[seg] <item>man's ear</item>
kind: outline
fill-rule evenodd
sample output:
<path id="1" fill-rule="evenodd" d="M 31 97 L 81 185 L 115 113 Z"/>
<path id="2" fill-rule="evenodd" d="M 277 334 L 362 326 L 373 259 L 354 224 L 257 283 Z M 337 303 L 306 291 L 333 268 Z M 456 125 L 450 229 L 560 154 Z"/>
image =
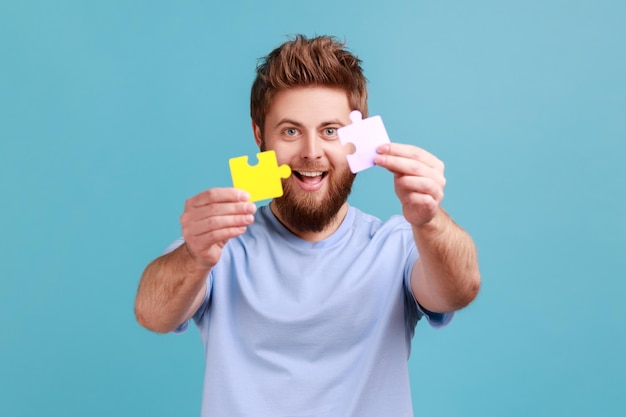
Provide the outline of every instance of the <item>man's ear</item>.
<path id="1" fill-rule="evenodd" d="M 255 139 L 255 141 L 258 147 L 261 148 L 262 142 L 262 137 L 261 130 L 257 124 L 253 121 L 252 122 L 252 126 L 253 132 Z"/>

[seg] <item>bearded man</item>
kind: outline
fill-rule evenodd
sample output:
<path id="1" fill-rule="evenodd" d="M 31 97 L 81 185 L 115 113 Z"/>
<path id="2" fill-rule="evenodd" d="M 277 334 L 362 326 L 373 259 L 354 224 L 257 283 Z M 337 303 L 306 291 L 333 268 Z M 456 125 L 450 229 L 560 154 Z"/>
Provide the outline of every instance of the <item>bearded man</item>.
<path id="1" fill-rule="evenodd" d="M 349 114 L 354 109 L 367 116 L 367 91 L 360 60 L 333 37 L 322 36 L 309 39 L 301 35 L 279 46 L 259 63 L 251 94 L 252 131 L 260 150 L 275 150 L 279 165 L 288 164 L 294 174 L 283 181 L 284 195 L 257 209 L 244 191 L 231 188 L 211 188 L 187 200 L 181 218 L 182 236 L 144 270 L 137 295 L 135 310 L 139 323 L 156 333 L 183 332 L 192 318 L 200 331 L 206 358 L 202 410 L 204 417 L 263 416 L 327 416 L 382 417 L 413 416 L 407 363 L 416 324 L 423 316 L 434 327 L 446 326 L 455 311 L 468 305 L 476 296 L 481 282 L 474 241 L 441 208 L 445 184 L 444 165 L 437 157 L 415 146 L 393 142 L 380 147 L 374 163 L 394 173 L 393 182 L 403 213 L 384 222 L 349 205 L 347 201 L 355 176 L 351 172 L 336 130 L 350 123 Z"/>

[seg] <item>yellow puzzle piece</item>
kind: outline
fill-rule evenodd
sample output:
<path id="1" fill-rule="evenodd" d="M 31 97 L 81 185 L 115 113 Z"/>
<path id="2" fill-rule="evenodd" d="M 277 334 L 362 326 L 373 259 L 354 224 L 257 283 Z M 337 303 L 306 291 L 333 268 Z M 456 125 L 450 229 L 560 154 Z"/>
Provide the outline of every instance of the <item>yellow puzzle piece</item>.
<path id="1" fill-rule="evenodd" d="M 258 163 L 253 166 L 248 165 L 248 156 L 242 156 L 230 159 L 229 164 L 234 188 L 244 190 L 250 194 L 250 200 L 251 202 L 283 196 L 283 191 L 281 178 L 288 178 L 291 174 L 291 168 L 287 165 L 278 166 L 275 151 L 266 151 L 257 154 Z"/>

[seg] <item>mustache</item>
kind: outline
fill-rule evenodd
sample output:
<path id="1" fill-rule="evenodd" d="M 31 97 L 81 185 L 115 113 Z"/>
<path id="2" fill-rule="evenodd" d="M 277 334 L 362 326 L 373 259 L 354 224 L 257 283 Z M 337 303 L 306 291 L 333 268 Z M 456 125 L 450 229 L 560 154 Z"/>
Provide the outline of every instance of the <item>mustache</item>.
<path id="1" fill-rule="evenodd" d="M 331 168 L 319 162 L 302 162 L 304 163 L 299 163 L 297 167 L 295 166 L 291 166 L 289 167 L 293 170 L 291 171 L 322 171 L 326 172 L 331 170 Z"/>

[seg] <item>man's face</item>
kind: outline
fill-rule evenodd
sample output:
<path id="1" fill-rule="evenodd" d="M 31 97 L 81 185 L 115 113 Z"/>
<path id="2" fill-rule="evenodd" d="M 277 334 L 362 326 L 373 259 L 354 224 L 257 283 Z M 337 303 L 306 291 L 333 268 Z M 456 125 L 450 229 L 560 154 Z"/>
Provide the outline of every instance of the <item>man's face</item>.
<path id="1" fill-rule="evenodd" d="M 341 90 L 322 87 L 310 87 L 285 90 L 276 95 L 265 120 L 264 132 L 260 132 L 259 126 L 254 126 L 256 142 L 262 150 L 274 150 L 277 155 L 278 164 L 288 164 L 292 169 L 293 174 L 283 182 L 284 196 L 273 201 L 280 219 L 293 229 L 300 232 L 321 232 L 330 224 L 338 212 L 346 203 L 355 175 L 350 172 L 346 158 L 346 154 L 338 138 L 337 129 L 350 123 L 349 114 L 351 110 L 346 92 Z"/>

